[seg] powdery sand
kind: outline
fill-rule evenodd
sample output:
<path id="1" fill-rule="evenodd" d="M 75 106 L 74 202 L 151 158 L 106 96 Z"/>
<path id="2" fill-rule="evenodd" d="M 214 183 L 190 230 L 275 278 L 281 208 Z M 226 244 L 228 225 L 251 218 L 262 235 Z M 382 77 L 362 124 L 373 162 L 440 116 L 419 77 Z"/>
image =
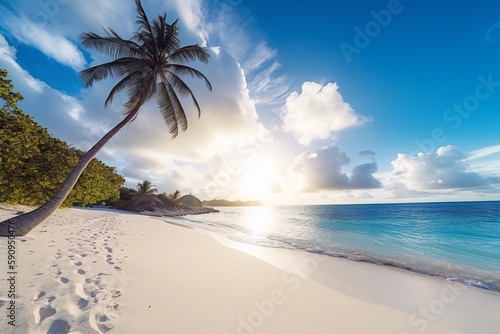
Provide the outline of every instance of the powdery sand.
<path id="1" fill-rule="evenodd" d="M 231 242 L 191 229 L 143 216 L 101 210 L 61 209 L 27 236 L 16 238 L 18 268 L 15 330 L 7 324 L 7 310 L 10 300 L 7 295 L 5 279 L 0 288 L 0 333 L 167 333 L 242 334 L 267 333 L 271 334 L 338 333 L 497 333 L 500 326 L 500 296 L 450 282 L 383 267 L 288 250 L 260 248 Z M 6 238 L 0 241 L 1 275 L 6 276 Z M 17 209 L 0 210 L 0 218 L 10 217 Z"/>

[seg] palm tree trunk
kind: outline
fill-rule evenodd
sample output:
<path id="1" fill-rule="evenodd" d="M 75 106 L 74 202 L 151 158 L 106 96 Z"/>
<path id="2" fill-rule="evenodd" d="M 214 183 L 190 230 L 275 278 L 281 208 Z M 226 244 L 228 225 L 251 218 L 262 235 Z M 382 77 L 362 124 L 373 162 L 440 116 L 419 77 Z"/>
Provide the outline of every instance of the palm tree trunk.
<path id="1" fill-rule="evenodd" d="M 64 201 L 78 180 L 80 176 L 89 163 L 108 141 L 120 131 L 124 127 L 135 118 L 141 106 L 137 106 L 117 125 L 112 129 L 103 137 L 88 151 L 84 155 L 72 169 L 54 196 L 48 201 L 38 208 L 30 212 L 11 218 L 0 223 L 0 236 L 6 237 L 9 236 L 24 236 L 54 212 Z"/>

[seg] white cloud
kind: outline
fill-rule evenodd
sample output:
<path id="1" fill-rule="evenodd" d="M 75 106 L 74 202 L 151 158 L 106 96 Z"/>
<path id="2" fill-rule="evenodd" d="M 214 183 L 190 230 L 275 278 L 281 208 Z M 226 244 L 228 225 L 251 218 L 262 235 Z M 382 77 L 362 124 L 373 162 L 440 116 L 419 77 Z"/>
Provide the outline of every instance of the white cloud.
<path id="1" fill-rule="evenodd" d="M 500 184 L 500 178 L 488 175 L 484 176 L 474 172 L 469 171 L 470 167 L 466 160 L 467 156 L 454 146 L 449 145 L 444 147 L 440 147 L 435 153 L 420 153 L 416 156 L 412 156 L 407 154 L 398 154 L 398 158 L 392 162 L 394 169 L 392 173 L 393 183 L 396 182 L 413 191 L 428 191 L 441 190 L 460 189 L 464 190 L 471 189 L 491 189 L 493 185 Z"/>
<path id="2" fill-rule="evenodd" d="M 280 65 L 278 62 L 274 62 L 269 66 L 255 75 L 249 84 L 251 95 L 256 104 L 260 104 L 267 105 L 280 103 L 280 102 L 285 100 L 287 94 L 289 93 L 290 81 L 286 76 L 277 76 L 273 74 L 279 69 Z"/>
<path id="3" fill-rule="evenodd" d="M 19 89 L 17 82 L 20 81 L 21 85 L 26 86 L 27 90 L 38 93 L 42 93 L 45 88 L 47 88 L 47 85 L 39 80 L 31 76 L 28 72 L 23 69 L 19 65 L 16 61 L 16 54 L 17 52 L 15 48 L 9 45 L 3 35 L 0 35 L 0 62 L 1 68 L 7 69 L 9 73 L 12 80 L 17 84 L 15 89 Z M 24 88 L 19 90 L 24 91 Z M 26 103 L 25 101 L 20 103 Z"/>
<path id="4" fill-rule="evenodd" d="M 202 1 L 196 0 L 172 0 L 168 3 L 176 9 L 182 19 L 183 23 L 186 27 L 197 35 L 202 41 L 199 45 L 207 46 L 208 33 L 205 28 L 205 19 L 203 14 Z"/>
<path id="5" fill-rule="evenodd" d="M 16 51 L 14 47 L 10 46 L 4 36 L 0 34 L 0 56 L 1 56 L 5 59 L 9 59 L 15 60 L 16 58 Z"/>
<path id="6" fill-rule="evenodd" d="M 482 174 L 500 177 L 500 145 L 494 145 L 479 149 L 469 152 L 469 157 L 464 161 L 471 165 L 469 169 L 470 171 Z"/>
<path id="7" fill-rule="evenodd" d="M 74 144 L 85 139 L 84 132 L 81 125 L 76 120 L 80 117 L 83 107 L 79 101 L 72 97 L 58 91 L 52 88 L 44 82 L 33 77 L 17 63 L 13 57 L 15 52 L 8 54 L 2 51 L 6 49 L 14 50 L 4 43 L 0 34 L 0 68 L 6 68 L 9 74 L 9 79 L 14 83 L 14 91 L 18 91 L 24 96 L 24 100 L 18 104 L 26 113 L 34 117 L 35 121 L 48 128 L 49 132 L 55 136 Z"/>
<path id="8" fill-rule="evenodd" d="M 377 170 L 377 165 L 374 161 L 354 167 L 350 175 L 345 174 L 341 169 L 350 163 L 350 158 L 335 145 L 332 145 L 316 151 L 307 151 L 295 158 L 291 169 L 291 173 L 298 177 L 300 188 L 306 191 L 316 191 L 321 189 L 336 190 L 381 188 L 382 184 L 373 175 Z"/>
<path id="9" fill-rule="evenodd" d="M 348 128 L 362 125 L 370 119 L 356 114 L 349 104 L 344 101 L 342 96 L 338 91 L 338 85 L 335 83 L 330 83 L 324 86 L 314 82 L 305 82 L 302 86 L 302 90 L 301 94 L 294 92 L 287 98 L 283 112 L 284 130 L 288 132 L 292 132 L 298 140 L 300 144 L 307 145 L 314 139 L 326 139 L 334 132 L 342 131 Z"/>
<path id="10" fill-rule="evenodd" d="M 202 111 L 201 119 L 197 119 L 197 114 L 190 100 L 184 101 L 185 110 L 188 114 L 189 127 L 186 132 L 181 132 L 175 140 L 171 140 L 166 126 L 157 109 L 155 104 L 149 104 L 144 107 L 139 117 L 124 130 L 124 134 L 117 140 L 117 144 L 132 152 L 137 152 L 148 150 L 159 153 L 163 152 L 176 159 L 192 162 L 201 162 L 211 158 L 216 155 L 224 153 L 253 138 L 261 131 L 265 131 L 259 122 L 255 107 L 248 95 L 245 78 L 239 65 L 226 53 L 222 51 L 219 55 L 213 55 L 209 65 L 200 70 L 209 78 L 213 86 L 213 92 L 208 92 L 205 87 L 198 82 L 187 81 L 193 88 L 194 93 L 200 104 Z M 133 136 L 126 135 L 133 132 Z"/>
<path id="11" fill-rule="evenodd" d="M 5 17 L 10 16 L 21 18 L 29 21 L 30 25 L 22 28 L 28 33 L 32 30 L 31 24 L 38 28 L 43 28 L 49 31 L 58 32 L 63 32 L 64 36 L 75 40 L 81 32 L 90 30 L 97 32 L 95 28 L 108 27 L 115 27 L 117 32 L 130 34 L 134 31 L 135 13 L 135 6 L 133 1 L 111 0 L 104 1 L 98 0 L 74 1 L 48 0 L 35 1 L 31 0 L 17 0 L 9 2 L 10 14 L 8 9 L 3 10 Z M 142 1 L 146 4 L 150 1 Z"/>
<path id="12" fill-rule="evenodd" d="M 481 158 L 488 157 L 486 156 L 496 155 L 500 153 L 500 145 L 492 145 L 494 146 L 490 146 L 472 151 L 467 159 L 468 160 L 475 160 Z"/>
<path id="13" fill-rule="evenodd" d="M 49 57 L 76 70 L 82 69 L 86 63 L 82 53 L 74 43 L 67 38 L 56 31 L 48 30 L 48 26 L 37 25 L 31 20 L 23 16 L 16 16 L 5 11 L 2 17 L 2 24 L 14 38 L 23 43 L 34 47 Z M 1 7 L 0 9 L 6 9 Z"/>
<path id="14" fill-rule="evenodd" d="M 241 64 L 246 76 L 250 90 L 250 95 L 256 104 L 275 104 L 283 102 L 291 84 L 291 80 L 285 75 L 278 74 L 280 65 L 277 60 L 278 54 L 277 50 L 271 48 L 263 38 L 259 37 L 259 33 L 255 30 L 253 19 L 242 3 L 237 6 L 232 6 L 230 1 L 221 1 L 215 3 L 210 12 L 210 16 L 205 19 L 209 36 L 209 40 L 210 44 L 219 45 L 224 49 Z"/>

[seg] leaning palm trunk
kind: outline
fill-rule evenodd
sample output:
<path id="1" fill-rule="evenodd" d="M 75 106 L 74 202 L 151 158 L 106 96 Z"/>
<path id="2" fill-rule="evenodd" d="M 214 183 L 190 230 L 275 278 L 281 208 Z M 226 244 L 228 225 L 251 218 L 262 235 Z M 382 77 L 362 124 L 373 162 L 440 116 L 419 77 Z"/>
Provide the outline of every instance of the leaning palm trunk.
<path id="1" fill-rule="evenodd" d="M 54 196 L 44 204 L 38 208 L 30 212 L 11 218 L 0 223 L 0 236 L 24 236 L 49 216 L 63 203 L 78 180 L 80 176 L 90 162 L 108 141 L 114 136 L 123 128 L 135 118 L 139 110 L 139 106 L 134 109 L 117 125 L 102 138 L 88 151 L 84 155 L 73 168 L 68 175 Z"/>

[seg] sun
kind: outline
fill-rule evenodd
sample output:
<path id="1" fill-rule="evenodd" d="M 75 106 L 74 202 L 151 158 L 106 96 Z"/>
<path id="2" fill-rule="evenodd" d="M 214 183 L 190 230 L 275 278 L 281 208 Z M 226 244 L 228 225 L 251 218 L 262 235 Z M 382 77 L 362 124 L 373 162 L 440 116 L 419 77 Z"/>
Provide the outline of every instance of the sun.
<path id="1" fill-rule="evenodd" d="M 248 197 L 254 196 L 256 200 L 265 196 L 272 192 L 278 181 L 278 175 L 275 162 L 271 159 L 267 158 L 256 158 L 244 165 L 241 181 L 240 192 Z"/>

